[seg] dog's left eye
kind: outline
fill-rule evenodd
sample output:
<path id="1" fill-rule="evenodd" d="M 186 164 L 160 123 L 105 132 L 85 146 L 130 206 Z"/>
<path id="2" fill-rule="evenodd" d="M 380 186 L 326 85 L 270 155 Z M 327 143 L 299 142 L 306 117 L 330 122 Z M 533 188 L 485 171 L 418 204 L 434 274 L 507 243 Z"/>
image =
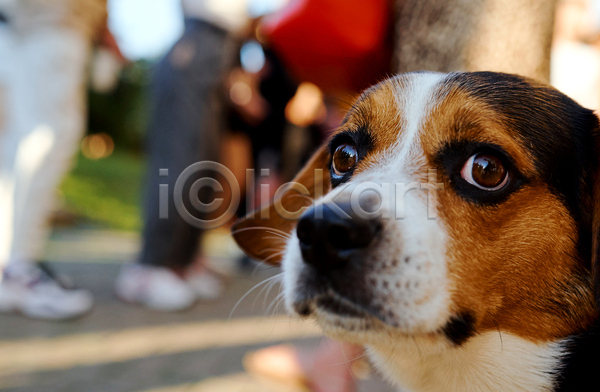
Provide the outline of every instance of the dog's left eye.
<path id="1" fill-rule="evenodd" d="M 345 174 L 351 171 L 355 167 L 358 160 L 358 153 L 356 147 L 352 144 L 348 143 L 344 143 L 337 147 L 333 155 L 332 164 L 333 171 L 335 175 L 341 177 Z"/>
<path id="2" fill-rule="evenodd" d="M 465 163 L 461 171 L 462 178 L 469 183 L 483 190 L 492 191 L 498 190 L 504 187 L 508 181 L 508 173 L 501 159 L 493 154 L 485 153 L 479 153 L 470 157 Z"/>

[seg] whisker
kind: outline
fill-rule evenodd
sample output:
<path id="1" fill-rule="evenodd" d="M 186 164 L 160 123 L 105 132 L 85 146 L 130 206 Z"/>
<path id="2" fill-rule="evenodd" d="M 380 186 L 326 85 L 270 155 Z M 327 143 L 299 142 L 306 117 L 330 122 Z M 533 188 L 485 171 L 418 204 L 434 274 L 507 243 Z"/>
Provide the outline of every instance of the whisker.
<path id="1" fill-rule="evenodd" d="M 495 325 L 498 332 L 501 344 L 501 353 L 503 350 L 503 340 L 501 332 L 501 330 L 498 323 L 494 317 L 492 317 L 492 319 Z"/>
<path id="2" fill-rule="evenodd" d="M 266 258 L 261 260 L 257 260 L 258 264 L 257 265 L 254 269 L 252 273 L 253 274 L 255 274 L 258 269 L 258 268 L 263 266 L 266 267 L 270 266 L 268 263 L 268 261 L 276 257 L 281 256 L 285 253 L 285 249 L 271 248 L 266 248 L 260 252 L 261 254 L 267 252 L 272 252 L 272 254 L 267 257 Z"/>
<path id="3" fill-rule="evenodd" d="M 328 365 L 328 367 L 342 365 L 351 363 L 362 358 L 364 358 L 368 356 L 368 354 L 365 350 L 362 354 L 356 357 L 343 362 L 331 364 L 332 365 Z M 347 357 L 346 353 L 343 355 Z"/>
<path id="4" fill-rule="evenodd" d="M 265 248 L 260 251 L 261 255 L 263 253 L 276 251 L 277 252 L 282 252 L 285 250 L 281 248 Z"/>
<path id="5" fill-rule="evenodd" d="M 252 308 L 254 308 L 258 299 L 265 293 L 265 290 L 268 290 L 264 297 L 265 299 L 263 302 L 264 303 L 266 302 L 266 299 L 270 291 L 270 290 L 276 282 L 277 284 L 277 279 L 269 279 L 267 284 L 263 286 L 257 295 L 252 304 Z M 278 274 L 271 278 L 278 277 L 282 274 Z M 264 309 L 264 304 L 263 306 Z"/>
<path id="6" fill-rule="evenodd" d="M 267 300 L 271 291 L 275 285 L 282 282 L 282 280 L 272 280 L 268 285 L 267 284 L 268 288 L 263 298 L 263 309 L 266 309 L 267 304 Z M 282 277 L 282 274 L 277 275 Z"/>
<path id="7" fill-rule="evenodd" d="M 293 197 L 300 197 L 309 201 L 312 203 L 315 199 L 312 197 L 308 195 L 298 194 L 293 194 L 289 196 L 290 198 Z"/>
<path id="8" fill-rule="evenodd" d="M 263 226 L 257 226 L 255 227 L 250 227 L 238 229 L 231 232 L 232 235 L 251 230 L 263 230 L 268 231 L 270 235 L 271 234 L 278 235 L 286 239 L 291 237 L 291 234 L 284 232 L 284 231 L 269 227 Z"/>
<path id="9" fill-rule="evenodd" d="M 283 302 L 284 296 L 285 294 L 280 288 L 280 292 L 277 296 L 271 303 L 267 309 L 265 313 L 271 317 L 275 315 L 278 310 L 278 308 Z"/>
<path id="10" fill-rule="evenodd" d="M 277 252 L 269 256 L 262 261 L 262 262 L 266 264 L 269 260 L 278 256 L 283 256 L 281 255 L 285 254 L 285 250 L 281 250 L 283 251 Z"/>
<path id="11" fill-rule="evenodd" d="M 284 239 L 280 237 L 268 237 L 266 236 L 262 238 L 265 239 L 277 241 L 282 241 L 284 245 L 285 244 L 287 239 Z"/>
<path id="12" fill-rule="evenodd" d="M 342 362 L 328 365 L 325 367 L 331 367 L 341 365 L 345 365 L 348 369 L 351 377 L 356 385 L 359 382 L 351 368 L 351 364 L 353 361 L 366 355 L 366 352 L 360 356 L 356 358 L 352 359 L 348 359 L 348 355 L 345 351 L 345 345 L 340 346 L 342 353 L 346 360 Z M 343 344 L 338 342 L 334 342 L 323 337 L 319 345 L 319 349 L 323 343 L 328 344 Z"/>
<path id="13" fill-rule="evenodd" d="M 356 385 L 360 382 L 359 381 L 356 376 L 352 368 L 351 367 L 351 361 L 348 361 L 343 364 L 347 367 L 350 374 Z M 347 353 L 346 355 L 343 345 L 342 348 L 342 352 L 347 359 Z M 364 353 L 363 356 L 365 355 Z"/>
<path id="14" fill-rule="evenodd" d="M 277 278 L 280 274 L 273 276 L 266 279 L 260 282 L 246 292 L 236 303 L 229 314 L 228 321 L 230 321 L 233 315 L 233 314 L 237 308 L 246 297 L 256 289 L 262 285 L 267 283 L 272 280 Z"/>

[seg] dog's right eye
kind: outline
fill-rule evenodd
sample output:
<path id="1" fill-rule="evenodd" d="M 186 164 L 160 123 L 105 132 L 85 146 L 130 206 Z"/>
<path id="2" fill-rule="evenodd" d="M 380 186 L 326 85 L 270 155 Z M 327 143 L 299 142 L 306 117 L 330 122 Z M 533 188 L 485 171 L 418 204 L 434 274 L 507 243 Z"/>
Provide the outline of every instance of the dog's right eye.
<path id="1" fill-rule="evenodd" d="M 332 165 L 333 171 L 335 175 L 341 177 L 353 170 L 356 165 L 358 161 L 358 153 L 356 147 L 352 144 L 348 143 L 344 143 L 337 147 L 334 152 L 332 161 Z"/>

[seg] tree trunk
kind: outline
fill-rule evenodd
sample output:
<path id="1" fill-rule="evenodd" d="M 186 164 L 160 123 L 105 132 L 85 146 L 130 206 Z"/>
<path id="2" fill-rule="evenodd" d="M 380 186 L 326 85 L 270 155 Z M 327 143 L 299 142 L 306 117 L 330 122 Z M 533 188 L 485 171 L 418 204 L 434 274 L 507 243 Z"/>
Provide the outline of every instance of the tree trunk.
<path id="1" fill-rule="evenodd" d="M 397 0 L 398 23 L 396 27 L 396 45 L 394 57 L 394 70 L 399 73 L 422 70 L 446 72 L 455 71 L 481 71 L 485 70 L 515 73 L 548 82 L 550 71 L 550 55 L 556 0 Z"/>

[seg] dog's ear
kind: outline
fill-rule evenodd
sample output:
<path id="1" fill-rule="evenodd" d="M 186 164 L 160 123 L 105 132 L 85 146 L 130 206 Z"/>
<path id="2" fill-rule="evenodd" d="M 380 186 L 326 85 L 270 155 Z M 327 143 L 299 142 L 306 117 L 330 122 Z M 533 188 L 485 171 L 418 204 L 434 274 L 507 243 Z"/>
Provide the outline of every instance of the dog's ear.
<path id="1" fill-rule="evenodd" d="M 591 166 L 590 170 L 591 194 L 591 201 L 587 205 L 591 204 L 591 258 L 591 266 L 594 289 L 594 295 L 597 308 L 600 312 L 600 120 L 596 114 L 590 114 L 590 120 L 588 123 L 591 130 L 591 146 L 587 147 L 591 149 L 590 156 Z"/>
<path id="2" fill-rule="evenodd" d="M 594 155 L 592 171 L 592 255 L 592 269 L 594 288 L 594 292 L 597 308 L 600 312 L 600 127 L 597 118 L 595 124 L 595 129 L 593 130 L 594 144 Z"/>
<path id="3" fill-rule="evenodd" d="M 328 192 L 330 187 L 328 163 L 329 159 L 328 147 L 324 145 L 316 152 L 301 171 L 292 181 L 279 188 L 271 204 L 261 209 L 252 212 L 237 222 L 232 229 L 233 237 L 240 247 L 252 258 L 274 264 L 279 264 L 282 258 L 285 245 L 299 218 L 306 209 L 318 198 Z"/>
<path id="4" fill-rule="evenodd" d="M 600 180 L 597 172 L 594 181 L 593 204 L 592 238 L 592 270 L 594 286 L 594 292 L 597 309 L 600 309 Z"/>

